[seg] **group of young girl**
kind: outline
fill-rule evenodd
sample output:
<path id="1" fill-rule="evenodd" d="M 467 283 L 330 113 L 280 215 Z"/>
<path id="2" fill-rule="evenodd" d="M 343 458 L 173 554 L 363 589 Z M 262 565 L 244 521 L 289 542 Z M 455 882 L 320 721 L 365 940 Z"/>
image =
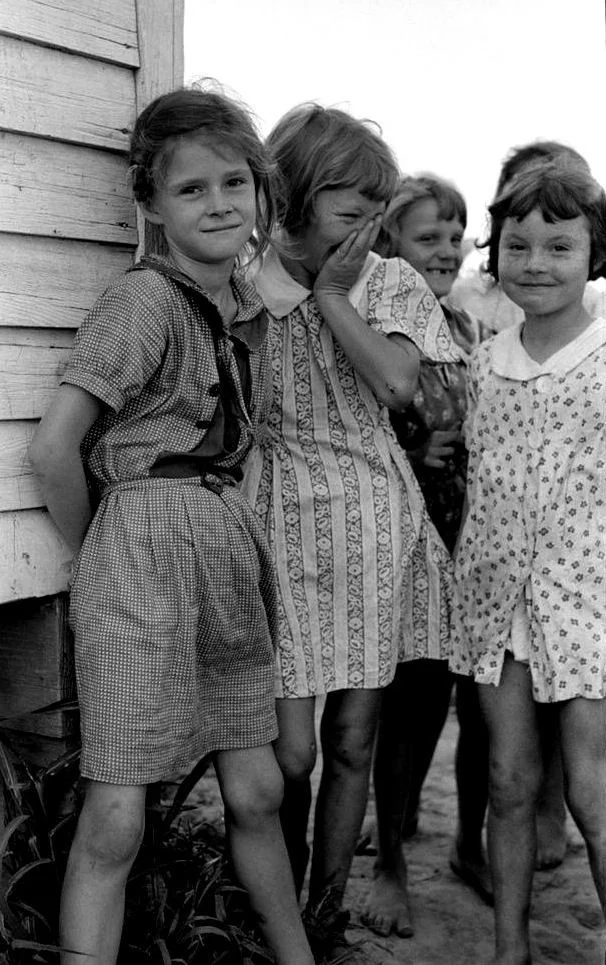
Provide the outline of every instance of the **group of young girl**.
<path id="1" fill-rule="evenodd" d="M 52 516 L 76 554 L 71 595 L 86 793 L 66 871 L 61 910 L 62 965 L 115 965 L 121 936 L 126 880 L 142 839 L 146 787 L 212 751 L 222 795 L 231 861 L 278 965 L 310 965 L 351 955 L 343 897 L 366 810 L 373 757 L 377 813 L 377 873 L 363 919 L 379 933 L 412 934 L 401 837 L 415 827 L 420 791 L 457 677 L 459 821 L 451 867 L 496 906 L 496 965 L 527 965 L 531 960 L 528 919 L 546 733 L 557 733 L 568 806 L 583 835 L 598 895 L 606 914 L 606 708 L 605 473 L 606 319 L 592 319 L 582 305 L 587 280 L 605 274 L 606 196 L 581 159 L 566 151 L 530 160 L 503 185 L 489 210 L 488 272 L 525 318 L 492 338 L 483 323 L 445 302 L 460 266 L 466 211 L 460 192 L 436 177 L 401 178 L 396 159 L 372 125 L 311 103 L 287 113 L 263 144 L 246 109 L 216 91 L 190 87 L 158 98 L 138 117 L 131 140 L 132 191 L 145 218 L 162 236 L 164 253 L 147 255 L 100 298 L 82 325 L 54 401 L 29 452 Z M 322 761 L 305 909 L 299 907 L 309 859 L 308 834 L 318 711 Z M 488 865 L 481 846 L 488 798 Z"/>

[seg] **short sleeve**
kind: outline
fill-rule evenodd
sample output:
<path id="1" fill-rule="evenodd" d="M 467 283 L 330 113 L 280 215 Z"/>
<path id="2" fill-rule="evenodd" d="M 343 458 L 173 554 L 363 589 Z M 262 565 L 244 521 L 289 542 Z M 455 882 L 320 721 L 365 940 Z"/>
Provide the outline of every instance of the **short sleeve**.
<path id="1" fill-rule="evenodd" d="M 99 399 L 115 411 L 119 411 L 128 400 L 140 394 L 161 364 L 166 347 L 170 322 L 170 309 L 165 282 L 156 272 L 138 271 L 126 275 L 123 279 L 108 289 L 97 301 L 85 319 L 77 335 L 73 354 L 60 381 L 79 386 Z"/>
<path id="2" fill-rule="evenodd" d="M 427 359 L 438 362 L 452 362 L 461 360 L 461 354 L 452 338 L 448 324 L 437 300 L 420 274 L 401 258 L 380 259 L 367 281 L 367 318 L 371 326 L 387 334 L 402 334 L 411 340 Z"/>

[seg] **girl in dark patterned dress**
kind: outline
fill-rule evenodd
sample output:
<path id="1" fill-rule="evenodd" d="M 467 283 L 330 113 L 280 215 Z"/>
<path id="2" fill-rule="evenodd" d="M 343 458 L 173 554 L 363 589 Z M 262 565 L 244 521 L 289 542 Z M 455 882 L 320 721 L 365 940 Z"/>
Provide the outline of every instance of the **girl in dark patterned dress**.
<path id="1" fill-rule="evenodd" d="M 145 258 L 104 293 L 81 326 L 71 362 L 30 450 L 53 518 L 76 554 L 71 604 L 82 727 L 81 775 L 87 779 L 85 800 L 69 858 L 62 897 L 61 938 L 64 965 L 89 961 L 95 965 L 114 965 L 121 935 L 126 879 L 141 842 L 147 784 L 167 778 L 202 755 L 212 752 L 225 806 L 227 834 L 233 863 L 278 964 L 313 965 L 303 929 L 279 819 L 283 783 L 271 744 L 277 734 L 274 698 L 275 587 L 273 570 L 259 521 L 237 488 L 242 463 L 250 449 L 268 381 L 263 305 L 238 268 L 239 254 L 256 231 L 263 246 L 274 219 L 266 154 L 246 110 L 216 92 L 185 88 L 156 99 L 138 118 L 130 145 L 134 195 L 148 223 L 161 232 L 168 256 Z"/>
<path id="2" fill-rule="evenodd" d="M 452 553 L 459 530 L 465 494 L 467 457 L 461 434 L 465 411 L 466 360 L 478 341 L 488 334 L 463 310 L 452 311 L 447 298 L 461 263 L 461 245 L 467 221 L 465 200 L 453 184 L 428 174 L 403 178 L 386 212 L 376 248 L 385 257 L 400 256 L 420 272 L 441 304 L 453 338 L 462 353 L 459 361 L 437 362 L 422 357 L 417 391 L 410 406 L 403 412 L 390 415 L 399 441 L 407 453 L 421 488 L 431 518 L 448 550 Z M 416 832 L 421 790 L 448 712 L 454 679 L 445 660 L 423 658 L 399 662 L 393 683 L 386 689 L 382 704 L 374 767 L 374 780 L 377 815 L 377 855 L 373 885 L 364 910 L 364 921 L 381 935 L 393 931 L 405 938 L 413 934 L 407 894 L 407 868 L 401 840 Z M 460 726 L 456 765 L 458 801 L 458 826 L 450 866 L 484 898 L 491 901 L 490 878 L 481 840 L 487 801 L 487 732 L 480 713 L 474 682 L 462 677 L 457 689 L 457 710 Z"/>

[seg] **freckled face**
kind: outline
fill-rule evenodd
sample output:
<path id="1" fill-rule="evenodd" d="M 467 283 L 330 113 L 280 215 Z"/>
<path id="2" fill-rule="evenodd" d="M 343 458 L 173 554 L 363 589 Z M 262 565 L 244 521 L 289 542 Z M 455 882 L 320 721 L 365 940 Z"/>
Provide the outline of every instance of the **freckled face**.
<path id="1" fill-rule="evenodd" d="M 310 273 L 317 274 L 329 255 L 354 231 L 361 228 L 370 220 L 385 210 L 386 204 L 366 198 L 355 187 L 342 189 L 327 189 L 319 192 L 315 200 L 314 211 L 309 223 L 298 239 L 304 250 L 303 264 Z"/>
<path id="2" fill-rule="evenodd" d="M 521 222 L 507 217 L 504 223 L 499 244 L 498 262 L 500 283 L 506 294 L 528 314 L 547 315 L 577 306 L 580 310 L 583 296 L 590 269 L 591 233 L 590 224 L 585 216 L 550 223 L 545 220 L 540 210 L 535 208 Z"/>
<path id="3" fill-rule="evenodd" d="M 411 205 L 399 222 L 399 228 L 397 254 L 405 260 L 421 274 L 436 297 L 440 299 L 449 293 L 461 265 L 462 257 L 461 246 L 464 234 L 463 226 L 457 217 L 447 220 L 440 217 L 438 206 L 434 199 L 426 199 Z"/>
<path id="4" fill-rule="evenodd" d="M 152 222 L 162 225 L 170 252 L 176 263 L 186 270 L 192 262 L 214 265 L 232 261 L 254 232 L 256 212 L 256 196 L 253 175 L 246 159 L 226 146 L 215 145 L 204 136 L 191 136 L 178 139 L 172 150 L 167 170 L 157 187 L 146 215 Z"/>

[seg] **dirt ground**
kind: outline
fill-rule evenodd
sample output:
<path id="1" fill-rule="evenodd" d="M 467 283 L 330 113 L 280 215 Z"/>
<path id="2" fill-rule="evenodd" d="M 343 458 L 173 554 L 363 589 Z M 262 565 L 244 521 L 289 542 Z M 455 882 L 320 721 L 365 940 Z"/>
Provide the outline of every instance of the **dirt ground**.
<path id="1" fill-rule="evenodd" d="M 355 857 L 346 902 L 352 913 L 353 926 L 348 935 L 354 941 L 365 941 L 370 960 L 392 965 L 489 965 L 493 951 L 493 912 L 450 871 L 448 859 L 455 825 L 456 805 L 453 764 L 457 725 L 451 714 L 441 738 L 423 793 L 419 832 L 406 845 L 415 931 L 413 938 L 380 938 L 359 924 L 358 914 L 372 878 L 373 856 Z M 555 870 L 535 874 L 532 914 L 533 965 L 605 965 L 605 941 L 599 906 L 591 880 L 584 847 L 570 817 L 568 821 L 569 845 L 564 863 Z M 218 800 L 213 775 L 208 775 L 199 785 L 196 794 L 203 808 L 216 809 Z"/>

